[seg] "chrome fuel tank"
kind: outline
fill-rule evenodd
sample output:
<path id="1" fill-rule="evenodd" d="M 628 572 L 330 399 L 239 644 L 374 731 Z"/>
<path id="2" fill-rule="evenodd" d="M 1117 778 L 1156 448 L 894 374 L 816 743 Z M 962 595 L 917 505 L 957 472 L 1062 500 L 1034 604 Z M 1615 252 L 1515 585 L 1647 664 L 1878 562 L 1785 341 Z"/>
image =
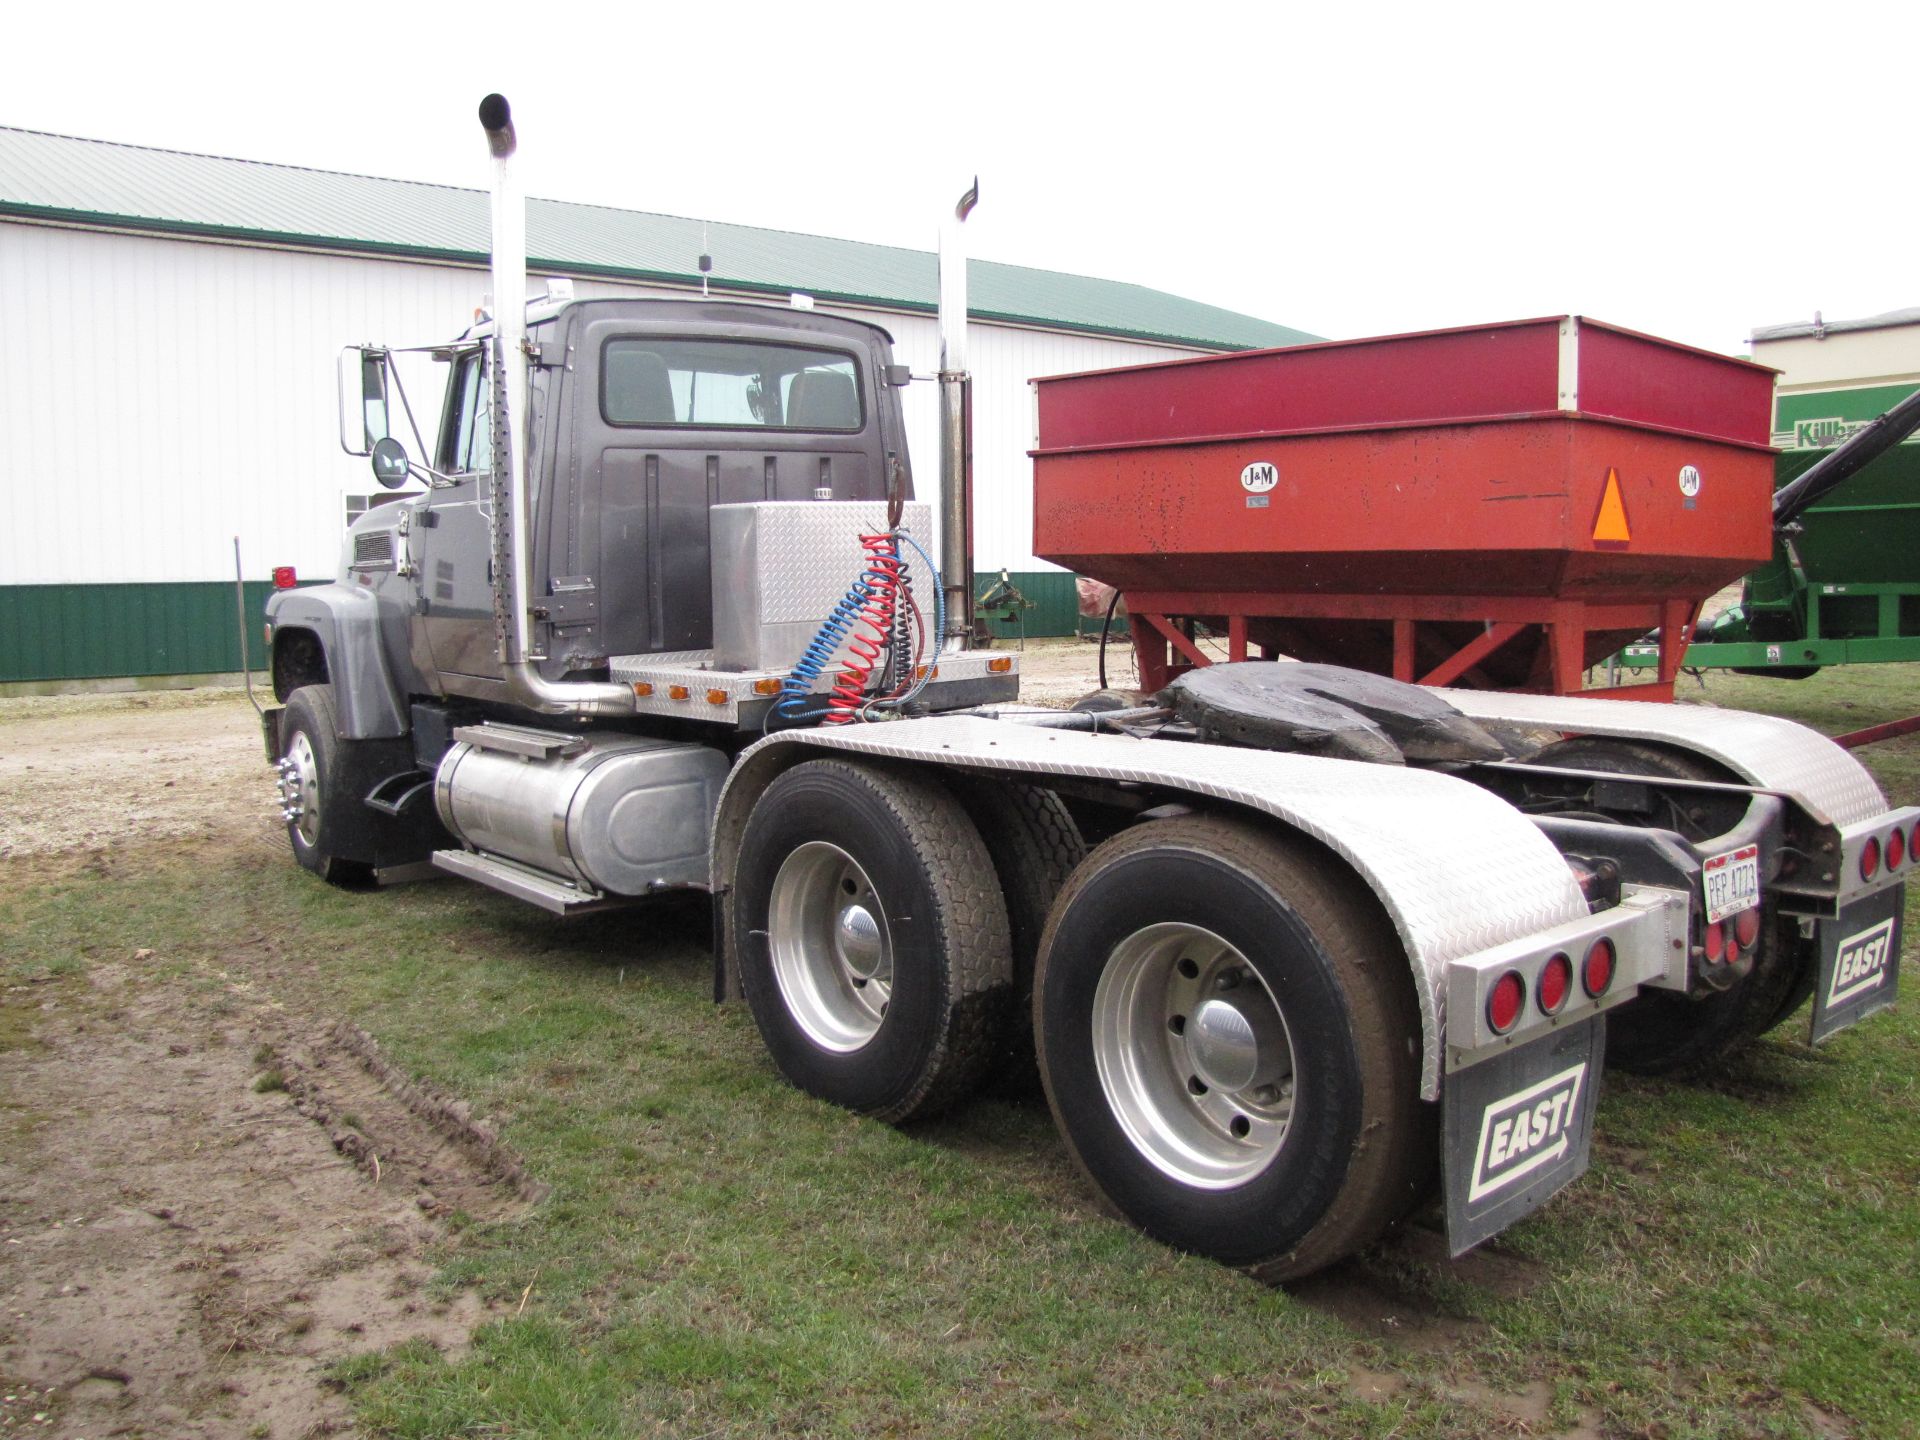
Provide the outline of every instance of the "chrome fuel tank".
<path id="1" fill-rule="evenodd" d="M 489 724 L 460 728 L 436 771 L 435 800 L 440 817 L 453 834 L 474 850 L 513 861 L 590 889 L 629 896 L 707 883 L 709 826 L 730 764 L 722 752 L 705 746 L 632 736 L 568 734 L 515 726 Z"/>

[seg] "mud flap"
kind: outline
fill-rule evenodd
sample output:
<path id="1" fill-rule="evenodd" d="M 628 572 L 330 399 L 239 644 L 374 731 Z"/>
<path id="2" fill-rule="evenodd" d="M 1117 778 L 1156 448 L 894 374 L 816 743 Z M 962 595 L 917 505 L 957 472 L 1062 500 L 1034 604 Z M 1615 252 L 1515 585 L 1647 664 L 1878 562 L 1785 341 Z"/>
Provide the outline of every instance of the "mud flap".
<path id="1" fill-rule="evenodd" d="M 1449 1252 L 1456 1257 L 1534 1211 L 1587 1169 L 1604 1049 L 1604 1018 L 1596 1017 L 1447 1076 L 1443 1092 L 1443 1166 Z"/>
<path id="2" fill-rule="evenodd" d="M 1900 924 L 1905 885 L 1895 885 L 1846 906 L 1838 918 L 1820 923 L 1820 961 L 1810 1029 L 1810 1043 L 1816 1044 L 1893 1003 L 1896 997 L 1900 946 Z"/>
<path id="3" fill-rule="evenodd" d="M 261 720 L 264 740 L 269 763 L 278 763 L 282 754 L 282 745 L 280 733 L 281 722 L 285 712 L 282 707 L 272 707 L 261 712 Z"/>

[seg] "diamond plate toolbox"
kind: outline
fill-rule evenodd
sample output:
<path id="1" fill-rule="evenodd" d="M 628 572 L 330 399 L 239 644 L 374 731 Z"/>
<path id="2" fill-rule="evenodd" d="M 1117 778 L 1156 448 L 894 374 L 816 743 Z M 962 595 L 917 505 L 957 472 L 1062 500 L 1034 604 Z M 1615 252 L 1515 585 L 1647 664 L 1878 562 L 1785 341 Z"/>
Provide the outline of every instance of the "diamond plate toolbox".
<path id="1" fill-rule="evenodd" d="M 711 508 L 714 668 L 747 671 L 788 668 L 803 650 L 861 572 L 863 555 L 858 537 L 887 529 L 886 503 L 876 501 L 768 501 Z M 924 608 L 931 614 L 935 586 L 927 566 L 910 546 L 903 546 L 902 561 Z M 903 507 L 902 527 L 932 554 L 934 544 L 929 505 L 911 501 Z"/>

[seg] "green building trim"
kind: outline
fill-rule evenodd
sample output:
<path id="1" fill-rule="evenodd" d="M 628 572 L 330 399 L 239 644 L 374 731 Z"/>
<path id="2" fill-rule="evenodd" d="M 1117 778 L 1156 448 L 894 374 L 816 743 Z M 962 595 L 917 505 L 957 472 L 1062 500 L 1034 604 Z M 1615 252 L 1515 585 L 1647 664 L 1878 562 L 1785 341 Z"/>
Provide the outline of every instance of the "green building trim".
<path id="1" fill-rule="evenodd" d="M 230 675 L 241 671 L 242 661 L 233 582 L 0 585 L 0 685 L 70 682 L 155 676 L 169 677 Z M 1011 622 L 990 618 L 987 629 L 998 638 L 1066 636 L 1075 633 L 1078 603 L 1072 573 L 1012 572 L 1008 579 L 1032 605 Z M 259 579 L 245 584 L 248 659 L 256 670 L 263 669 L 263 612 L 271 582 Z M 999 580 L 998 570 L 975 575 L 974 594 L 978 597 Z"/>

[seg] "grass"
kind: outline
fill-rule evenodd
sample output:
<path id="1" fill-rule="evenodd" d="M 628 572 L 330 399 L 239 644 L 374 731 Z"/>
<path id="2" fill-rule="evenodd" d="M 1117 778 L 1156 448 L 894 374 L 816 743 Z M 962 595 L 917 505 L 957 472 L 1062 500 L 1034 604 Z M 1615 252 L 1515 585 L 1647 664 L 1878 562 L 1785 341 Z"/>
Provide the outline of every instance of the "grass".
<path id="1" fill-rule="evenodd" d="M 49 986 L 79 996 L 78 969 L 150 946 L 147 981 L 218 993 L 226 983 L 268 987 L 285 1003 L 362 1024 L 392 1056 L 493 1119 L 552 1195 L 515 1219 L 449 1225 L 435 1287 L 475 1289 L 497 1308 L 458 1361 L 417 1343 L 354 1359 L 332 1370 L 369 1434 L 396 1436 L 1286 1434 L 1427 1437 L 1535 1434 L 1584 1423 L 1613 1436 L 1911 1436 L 1920 1423 L 1920 1030 L 1911 1001 L 1810 1052 L 1799 1019 L 1704 1084 L 1608 1079 L 1592 1172 L 1475 1262 L 1447 1264 L 1430 1241 L 1402 1238 L 1291 1294 L 1151 1244 L 1096 1210 L 1035 1101 L 983 1100 L 936 1124 L 895 1131 L 808 1100 L 775 1076 L 743 1008 L 711 1005 L 706 908 L 680 903 L 559 924 L 493 894 L 445 883 L 356 896 L 317 885 L 273 847 L 252 844 L 13 870 L 0 909 L 0 1038 L 15 1035 Z M 1915 666 L 1783 682 L 1712 676 L 1704 697 L 1848 729 L 1920 709 Z M 1920 738 L 1863 751 L 1897 801 L 1920 800 Z"/>

